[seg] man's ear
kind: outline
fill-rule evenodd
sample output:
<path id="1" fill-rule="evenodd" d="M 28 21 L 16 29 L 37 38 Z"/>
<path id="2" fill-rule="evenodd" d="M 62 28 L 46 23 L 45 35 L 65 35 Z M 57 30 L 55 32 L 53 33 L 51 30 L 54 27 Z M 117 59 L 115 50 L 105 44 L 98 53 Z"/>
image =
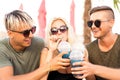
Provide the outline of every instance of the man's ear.
<path id="1" fill-rule="evenodd" d="M 112 28 L 115 22 L 115 20 L 113 18 L 111 21 L 110 19 L 110 24 L 111 28 Z"/>
<path id="2" fill-rule="evenodd" d="M 13 38 L 13 32 L 9 30 L 7 30 L 7 33 L 10 38 Z"/>

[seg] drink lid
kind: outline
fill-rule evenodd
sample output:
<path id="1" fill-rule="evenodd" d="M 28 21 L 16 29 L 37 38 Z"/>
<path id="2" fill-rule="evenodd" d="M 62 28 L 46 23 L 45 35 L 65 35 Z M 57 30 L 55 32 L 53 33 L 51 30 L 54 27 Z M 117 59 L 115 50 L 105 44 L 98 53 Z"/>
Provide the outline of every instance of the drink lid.
<path id="1" fill-rule="evenodd" d="M 64 52 L 62 51 L 66 52 L 70 52 L 71 51 L 71 47 L 69 43 L 65 41 L 63 41 L 59 43 L 58 48 L 59 52 Z"/>

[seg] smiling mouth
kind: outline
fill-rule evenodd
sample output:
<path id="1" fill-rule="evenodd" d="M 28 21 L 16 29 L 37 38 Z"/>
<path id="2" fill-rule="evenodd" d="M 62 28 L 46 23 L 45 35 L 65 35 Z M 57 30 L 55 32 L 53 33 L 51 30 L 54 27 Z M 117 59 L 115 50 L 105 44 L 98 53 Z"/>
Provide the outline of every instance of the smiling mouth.
<path id="1" fill-rule="evenodd" d="M 26 41 L 24 42 L 31 43 L 31 39 L 26 39 L 28 40 L 24 40 Z"/>

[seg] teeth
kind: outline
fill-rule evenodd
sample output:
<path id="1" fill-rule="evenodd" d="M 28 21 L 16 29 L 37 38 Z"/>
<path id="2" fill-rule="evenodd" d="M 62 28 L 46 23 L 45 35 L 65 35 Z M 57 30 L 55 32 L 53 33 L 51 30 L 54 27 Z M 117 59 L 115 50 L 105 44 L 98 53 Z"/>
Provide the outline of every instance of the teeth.
<path id="1" fill-rule="evenodd" d="M 59 39 L 62 39 L 64 37 L 59 37 Z"/>
<path id="2" fill-rule="evenodd" d="M 97 32 L 97 30 L 93 30 L 93 32 Z"/>
<path id="3" fill-rule="evenodd" d="M 62 40 L 64 38 L 62 37 L 57 38 Z"/>

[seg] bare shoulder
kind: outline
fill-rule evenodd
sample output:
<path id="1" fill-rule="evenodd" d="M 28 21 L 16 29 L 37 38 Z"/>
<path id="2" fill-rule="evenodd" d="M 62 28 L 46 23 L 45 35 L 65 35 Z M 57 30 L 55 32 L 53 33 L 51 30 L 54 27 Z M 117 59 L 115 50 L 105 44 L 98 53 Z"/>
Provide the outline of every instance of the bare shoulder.
<path id="1" fill-rule="evenodd" d="M 6 67 L 1 67 L 0 70 L 0 80 L 5 79 L 13 75 L 13 67 L 11 66 L 4 66 Z"/>
<path id="2" fill-rule="evenodd" d="M 42 50 L 42 52 L 48 52 L 49 50 L 49 48 L 48 47 L 44 47 Z"/>

